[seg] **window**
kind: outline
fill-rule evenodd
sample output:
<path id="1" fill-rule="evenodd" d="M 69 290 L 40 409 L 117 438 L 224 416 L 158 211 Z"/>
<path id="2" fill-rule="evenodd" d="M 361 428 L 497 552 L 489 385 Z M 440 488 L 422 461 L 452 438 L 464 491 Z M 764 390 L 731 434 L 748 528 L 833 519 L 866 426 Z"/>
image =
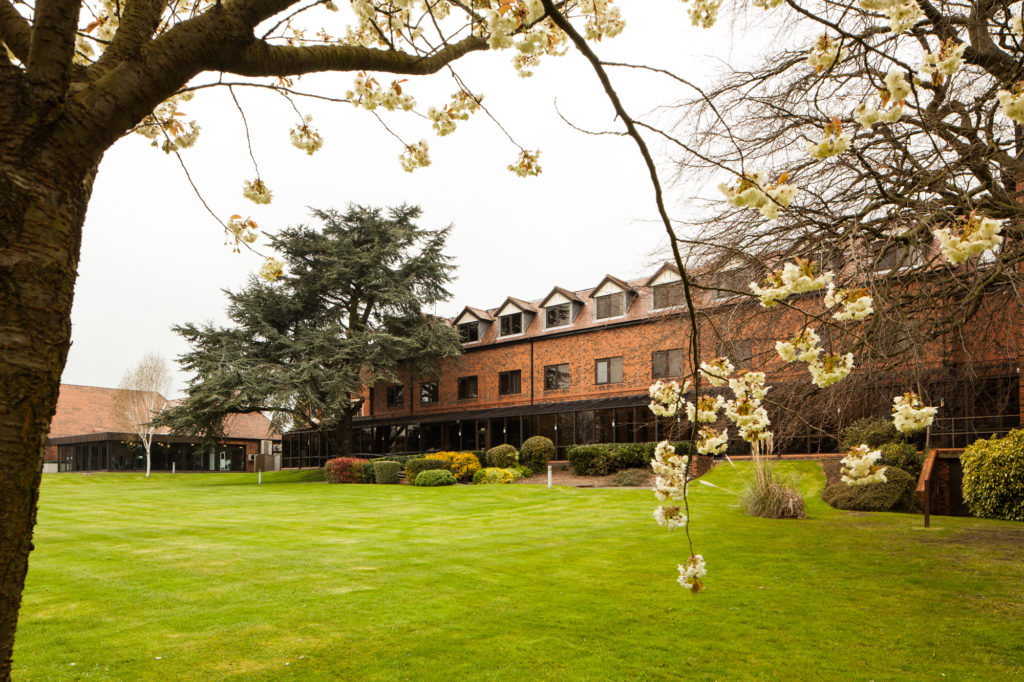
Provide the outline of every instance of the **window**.
<path id="1" fill-rule="evenodd" d="M 500 323 L 499 336 L 507 336 L 522 333 L 522 313 L 513 313 L 515 314 L 504 315 L 499 318 Z"/>
<path id="2" fill-rule="evenodd" d="M 521 393 L 521 370 L 513 370 L 499 373 L 499 395 L 504 395 L 517 394 Z"/>
<path id="3" fill-rule="evenodd" d="M 728 357 L 736 369 L 751 369 L 752 347 L 752 342 L 749 340 L 736 340 L 725 342 L 720 342 L 717 346 L 717 353 L 719 357 Z"/>
<path id="4" fill-rule="evenodd" d="M 673 349 L 657 351 L 652 354 L 652 379 L 681 376 L 683 372 L 683 348 Z"/>
<path id="5" fill-rule="evenodd" d="M 399 407 L 403 405 L 404 401 L 404 385 L 392 385 L 387 387 L 386 398 L 388 408 L 389 407 Z"/>
<path id="6" fill-rule="evenodd" d="M 439 401 L 439 389 L 438 382 L 434 381 L 430 382 L 421 383 L 420 388 L 420 402 L 423 404 L 434 403 Z"/>
<path id="7" fill-rule="evenodd" d="M 596 319 L 601 319 L 620 316 L 625 313 L 626 292 L 617 292 L 617 293 L 596 297 Z"/>
<path id="8" fill-rule="evenodd" d="M 619 383 L 623 382 L 622 356 L 613 358 L 597 359 L 595 365 L 595 384 L 610 384 Z"/>
<path id="9" fill-rule="evenodd" d="M 469 399 L 473 399 L 478 397 L 478 391 L 477 376 L 459 377 L 458 380 L 458 399 L 462 400 Z"/>
<path id="10" fill-rule="evenodd" d="M 568 303 L 550 306 L 545 309 L 545 328 L 551 328 L 569 325 L 571 314 L 569 302 Z"/>
<path id="11" fill-rule="evenodd" d="M 556 390 L 569 388 L 570 384 L 570 368 L 569 364 L 545 366 L 545 390 Z"/>
<path id="12" fill-rule="evenodd" d="M 755 266 L 746 266 L 718 272 L 713 279 L 712 286 L 715 290 L 713 294 L 714 299 L 719 301 L 730 299 L 742 293 L 748 292 L 750 283 L 759 281 L 758 270 Z"/>
<path id="13" fill-rule="evenodd" d="M 882 273 L 893 272 L 904 269 L 914 267 L 921 264 L 923 260 L 919 248 L 915 245 L 911 245 L 895 243 L 877 244 L 874 250 L 875 260 L 873 269 L 875 273 Z"/>
<path id="14" fill-rule="evenodd" d="M 457 325 L 460 342 L 464 344 L 479 341 L 479 321 L 473 321 Z"/>
<path id="15" fill-rule="evenodd" d="M 652 286 L 652 294 L 653 298 L 652 309 L 656 310 L 684 305 L 684 294 L 683 283 L 679 281 Z"/>

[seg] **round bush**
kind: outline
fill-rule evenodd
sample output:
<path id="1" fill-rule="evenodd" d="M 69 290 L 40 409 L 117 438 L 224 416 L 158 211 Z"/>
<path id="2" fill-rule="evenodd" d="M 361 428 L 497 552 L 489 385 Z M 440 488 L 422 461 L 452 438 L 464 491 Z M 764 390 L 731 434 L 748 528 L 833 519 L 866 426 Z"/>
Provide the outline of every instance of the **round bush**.
<path id="1" fill-rule="evenodd" d="M 887 443 L 898 443 L 903 441 L 903 436 L 895 427 L 890 419 L 878 417 L 866 417 L 854 421 L 841 431 L 840 442 L 840 449 L 844 451 L 864 443 L 872 449 L 876 449 Z"/>
<path id="2" fill-rule="evenodd" d="M 480 470 L 473 475 L 473 483 L 488 484 L 508 484 L 513 483 L 516 479 L 516 475 L 513 470 L 493 467 L 489 467 Z"/>
<path id="3" fill-rule="evenodd" d="M 432 470 L 425 470 L 420 472 L 413 481 L 414 485 L 424 487 L 432 487 L 453 485 L 457 482 L 452 472 L 445 469 L 434 469 Z"/>
<path id="4" fill-rule="evenodd" d="M 919 478 L 923 465 L 924 455 L 919 453 L 914 445 L 907 443 L 887 443 L 879 447 L 882 456 L 881 463 L 887 466 L 900 468 L 912 476 L 915 481 Z"/>
<path id="5" fill-rule="evenodd" d="M 435 470 L 448 469 L 448 464 L 444 461 L 428 457 L 424 458 L 412 459 L 406 462 L 405 467 L 406 478 L 408 482 L 413 483 L 417 480 L 419 474 L 429 470 Z"/>
<path id="6" fill-rule="evenodd" d="M 1024 521 L 1024 430 L 1013 430 L 1004 437 L 976 441 L 965 449 L 961 457 L 963 469 L 963 496 L 972 514 L 979 517 Z"/>
<path id="7" fill-rule="evenodd" d="M 519 463 L 519 454 L 515 447 L 509 444 L 503 444 L 493 447 L 487 451 L 486 458 L 488 467 L 495 468 L 505 468 L 513 466 Z"/>
<path id="8" fill-rule="evenodd" d="M 362 468 L 363 460 L 356 458 L 334 458 L 325 462 L 324 468 L 325 478 L 328 483 L 356 483 L 361 482 L 362 476 Z"/>
<path id="9" fill-rule="evenodd" d="M 909 474 L 901 469 L 889 466 L 884 470 L 888 482 L 859 485 L 850 485 L 841 482 L 827 486 L 822 493 L 823 500 L 833 507 L 846 510 L 883 512 L 892 511 L 916 511 L 917 505 L 914 495 L 916 480 Z"/>
<path id="10" fill-rule="evenodd" d="M 396 484 L 400 481 L 398 476 L 402 465 L 398 462 L 386 460 L 377 460 L 373 462 L 375 478 L 376 483 L 383 484 Z"/>
<path id="11" fill-rule="evenodd" d="M 466 451 L 461 452 L 440 452 L 427 455 L 426 459 L 444 462 L 446 466 L 453 474 L 457 481 L 470 481 L 475 473 L 482 468 L 477 457 L 474 453 Z"/>
<path id="12" fill-rule="evenodd" d="M 522 443 L 520 451 L 520 463 L 534 471 L 542 471 L 546 470 L 547 462 L 555 458 L 556 451 L 552 440 L 543 436 L 533 436 Z"/>

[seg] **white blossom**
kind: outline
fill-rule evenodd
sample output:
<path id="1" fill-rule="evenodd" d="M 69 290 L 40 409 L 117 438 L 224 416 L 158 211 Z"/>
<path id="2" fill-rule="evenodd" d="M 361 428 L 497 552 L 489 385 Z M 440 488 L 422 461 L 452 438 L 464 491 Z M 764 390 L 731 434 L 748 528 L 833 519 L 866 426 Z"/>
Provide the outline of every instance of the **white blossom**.
<path id="1" fill-rule="evenodd" d="M 833 279 L 833 273 L 829 272 L 819 273 L 817 264 L 813 261 L 798 258 L 795 263 L 786 263 L 781 272 L 777 271 L 770 273 L 764 281 L 764 286 L 760 286 L 755 283 L 750 284 L 751 291 L 759 297 L 762 307 L 769 308 L 790 295 L 815 291 L 825 287 Z"/>
<path id="2" fill-rule="evenodd" d="M 813 328 L 808 328 L 784 342 L 780 341 L 776 343 L 776 349 L 781 358 L 787 362 L 793 362 L 799 360 L 805 362 L 814 362 L 823 351 L 819 346 L 820 338 Z"/>
<path id="3" fill-rule="evenodd" d="M 833 314 L 833 318 L 840 321 L 865 319 L 873 313 L 873 300 L 865 288 L 836 290 L 834 284 L 830 283 L 824 300 L 826 307 L 831 308 L 842 305 L 840 309 Z"/>
<path id="4" fill-rule="evenodd" d="M 649 387 L 649 394 L 651 401 L 648 408 L 657 416 L 667 418 L 676 416 L 679 410 L 687 404 L 682 395 L 689 389 L 690 384 L 687 380 L 681 388 L 675 380 L 667 382 L 659 380 Z"/>
<path id="5" fill-rule="evenodd" d="M 680 574 L 677 580 L 679 584 L 695 593 L 697 593 L 704 589 L 701 579 L 706 575 L 706 566 L 703 558 L 700 554 L 690 557 L 685 564 L 678 565 L 678 569 Z"/>
<path id="6" fill-rule="evenodd" d="M 654 517 L 658 525 L 665 527 L 669 530 L 686 527 L 688 519 L 686 515 L 679 506 L 658 506 L 654 512 Z"/>
<path id="7" fill-rule="evenodd" d="M 1024 124 L 1024 89 L 1015 88 L 1013 92 L 1006 90 L 998 90 L 997 97 L 1000 103 L 1000 108 L 1004 115 L 1016 122 Z"/>
<path id="8" fill-rule="evenodd" d="M 1000 234 L 1003 221 L 973 214 L 965 220 L 961 221 L 961 225 L 953 228 L 946 227 L 935 229 L 934 234 L 939 243 L 942 253 L 951 264 L 959 264 L 971 257 L 990 249 L 994 249 L 1002 243 L 1003 238 Z"/>
<path id="9" fill-rule="evenodd" d="M 924 429 L 932 424 L 938 408 L 923 405 L 919 396 L 914 392 L 908 392 L 894 398 L 892 414 L 895 427 L 904 434 L 909 434 Z"/>
<path id="10" fill-rule="evenodd" d="M 407 145 L 405 151 L 399 156 L 403 170 L 408 172 L 412 172 L 417 168 L 430 166 L 429 149 L 426 140 L 420 140 L 419 142 L 411 145 Z"/>
<path id="11" fill-rule="evenodd" d="M 728 429 L 724 429 L 720 432 L 713 428 L 706 426 L 698 430 L 698 438 L 696 444 L 697 452 L 703 455 L 715 455 L 724 453 L 728 445 Z"/>
<path id="12" fill-rule="evenodd" d="M 261 179 L 257 178 L 254 180 L 245 182 L 243 188 L 243 196 L 256 204 L 270 204 L 272 200 L 272 192 L 269 190 Z"/>
<path id="13" fill-rule="evenodd" d="M 812 382 L 820 388 L 824 388 L 840 381 L 848 375 L 854 366 L 852 353 L 841 355 L 837 353 L 826 353 L 824 356 L 808 363 L 808 368 L 812 378 Z"/>
<path id="14" fill-rule="evenodd" d="M 729 378 L 736 369 L 727 357 L 718 357 L 709 362 L 706 361 L 701 363 L 700 368 L 701 375 L 708 379 L 712 386 L 720 387 L 726 384 Z"/>
<path id="15" fill-rule="evenodd" d="M 718 413 L 726 403 L 722 396 L 701 395 L 695 404 L 688 402 L 686 406 L 687 416 L 690 421 L 695 421 L 701 423 L 715 423 L 718 418 Z"/>
<path id="16" fill-rule="evenodd" d="M 905 76 L 904 72 L 898 69 L 892 69 L 887 74 L 884 80 L 889 97 L 892 102 L 896 103 L 904 101 L 911 92 L 911 87 Z"/>
<path id="17" fill-rule="evenodd" d="M 699 26 L 706 29 L 711 27 L 715 24 L 722 0 L 694 0 L 689 12 L 690 21 L 693 26 Z"/>
<path id="18" fill-rule="evenodd" d="M 939 50 L 934 53 L 926 51 L 922 57 L 923 62 L 919 69 L 922 80 L 929 79 L 936 85 L 942 84 L 944 78 L 951 78 L 963 66 L 963 55 L 968 43 L 957 43 L 954 39 L 950 38 L 942 42 Z"/>
<path id="19" fill-rule="evenodd" d="M 855 119 L 862 127 L 869 128 L 880 122 L 885 123 L 893 123 L 899 120 L 902 116 L 903 111 L 901 106 L 897 104 L 885 111 L 880 111 L 864 103 L 860 103 L 855 109 L 854 114 Z"/>
<path id="20" fill-rule="evenodd" d="M 311 125 L 312 117 L 308 115 L 304 117 L 302 124 L 291 129 L 289 133 L 291 144 L 295 147 L 305 152 L 309 155 L 313 155 L 317 151 L 323 146 L 323 139 L 319 133 Z"/>
<path id="21" fill-rule="evenodd" d="M 876 483 L 882 483 L 887 481 L 884 471 L 886 467 L 875 466 L 881 457 L 880 451 L 876 450 L 871 451 L 868 446 L 862 444 L 851 449 L 841 461 L 843 467 L 841 473 L 841 480 L 848 485 L 866 485 Z"/>
<path id="22" fill-rule="evenodd" d="M 522 149 L 516 163 L 508 165 L 507 169 L 521 177 L 536 176 L 540 174 L 542 170 L 538 162 L 540 151 L 536 150 L 533 151 Z"/>
<path id="23" fill-rule="evenodd" d="M 827 70 L 838 61 L 840 61 L 846 56 L 846 52 L 845 48 L 840 49 L 840 42 L 826 35 L 822 35 L 817 39 L 808 52 L 807 63 L 819 73 Z"/>
<path id="24" fill-rule="evenodd" d="M 283 263 L 273 258 L 267 258 L 265 262 L 262 265 L 259 273 L 264 279 L 271 280 L 277 279 L 283 275 Z"/>
<path id="25" fill-rule="evenodd" d="M 747 207 L 756 209 L 764 216 L 769 219 L 777 218 L 779 206 L 788 207 L 796 194 L 796 186 L 784 183 L 785 173 L 775 185 L 767 184 L 762 173 L 755 172 L 742 176 L 736 186 L 731 186 L 725 183 L 719 184 L 719 189 L 725 196 L 729 204 L 737 208 Z"/>

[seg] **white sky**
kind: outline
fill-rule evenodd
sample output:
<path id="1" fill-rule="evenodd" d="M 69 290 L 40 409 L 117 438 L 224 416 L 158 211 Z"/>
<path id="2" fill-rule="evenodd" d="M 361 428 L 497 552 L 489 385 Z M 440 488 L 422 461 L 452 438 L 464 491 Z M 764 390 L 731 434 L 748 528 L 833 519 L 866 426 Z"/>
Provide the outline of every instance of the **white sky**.
<path id="1" fill-rule="evenodd" d="M 542 175 L 522 180 L 505 169 L 518 153 L 494 124 L 479 113 L 448 137 L 438 139 L 421 118 L 384 112 L 387 123 L 412 142 L 424 137 L 431 145 L 432 166 L 408 174 L 396 160 L 402 148 L 369 113 L 346 104 L 299 102 L 326 140 L 323 148 L 312 158 L 289 145 L 288 130 L 297 120 L 286 101 L 266 90 L 235 89 L 247 113 L 262 177 L 275 196 L 271 206 L 258 206 L 241 197 L 242 181 L 255 177 L 238 115 L 225 89 L 209 89 L 181 107 L 203 127 L 199 141 L 182 155 L 207 203 L 223 218 L 238 213 L 251 216 L 267 231 L 309 220 L 307 206 L 344 208 L 347 202 L 384 206 L 407 202 L 423 207 L 423 227 L 455 226 L 447 247 L 458 268 L 451 302 L 438 306 L 437 313 L 452 316 L 464 306 L 492 307 L 509 295 L 529 299 L 545 295 L 554 284 L 575 290 L 595 285 L 607 272 L 627 279 L 647 272 L 666 243 L 645 168 L 633 142 L 625 137 L 584 135 L 560 120 L 554 106 L 576 124 L 588 129 L 621 130 L 594 74 L 578 53 L 544 62 L 531 80 L 517 78 L 507 52 L 470 55 L 455 67 L 471 87 L 485 95 L 485 104 L 522 146 L 541 149 Z M 262 263 L 257 255 L 232 253 L 221 230 L 191 190 L 176 159 L 150 147 L 147 139 L 132 134 L 114 146 L 102 162 L 87 217 L 73 313 L 73 343 L 62 382 L 116 387 L 124 371 L 151 350 L 172 360 L 187 347 L 169 328 L 173 324 L 211 320 L 225 323 L 223 288 L 238 288 Z M 678 0 L 636 0 L 622 3 L 628 27 L 620 37 L 595 46 L 602 59 L 644 63 L 670 69 L 704 83 L 742 43 L 724 24 L 707 31 L 690 26 L 686 5 Z M 688 94 L 637 72 L 618 70 L 612 76 L 628 110 L 635 116 Z M 446 101 L 454 87 L 448 74 L 406 82 L 421 109 Z M 352 74 L 303 77 L 299 89 L 339 97 L 352 85 Z M 683 190 L 668 188 L 672 211 L 687 211 Z M 174 395 L 182 393 L 188 377 L 178 372 Z"/>

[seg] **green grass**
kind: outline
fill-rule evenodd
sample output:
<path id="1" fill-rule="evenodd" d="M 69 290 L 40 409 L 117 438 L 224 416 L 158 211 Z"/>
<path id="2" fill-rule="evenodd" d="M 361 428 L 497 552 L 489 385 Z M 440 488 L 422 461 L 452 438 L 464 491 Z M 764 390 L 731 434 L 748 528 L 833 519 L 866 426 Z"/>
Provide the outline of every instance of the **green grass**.
<path id="1" fill-rule="evenodd" d="M 816 462 L 784 465 L 800 476 L 810 519 L 779 521 L 745 517 L 727 493 L 696 485 L 692 532 L 709 568 L 706 592 L 693 596 L 675 584 L 676 566 L 687 554 L 683 536 L 658 528 L 651 517 L 655 499 L 649 491 L 554 488 L 517 485 L 428 488 L 322 484 L 295 473 L 265 475 L 262 487 L 248 474 L 94 475 L 61 474 L 44 476 L 37 533 L 15 649 L 15 680 L 96 679 L 682 679 L 1007 679 L 1024 674 L 1024 524 L 935 516 L 933 529 L 923 531 L 921 516 L 838 512 L 816 498 L 824 479 Z M 734 491 L 743 485 L 735 470 L 719 466 L 707 479 Z"/>

